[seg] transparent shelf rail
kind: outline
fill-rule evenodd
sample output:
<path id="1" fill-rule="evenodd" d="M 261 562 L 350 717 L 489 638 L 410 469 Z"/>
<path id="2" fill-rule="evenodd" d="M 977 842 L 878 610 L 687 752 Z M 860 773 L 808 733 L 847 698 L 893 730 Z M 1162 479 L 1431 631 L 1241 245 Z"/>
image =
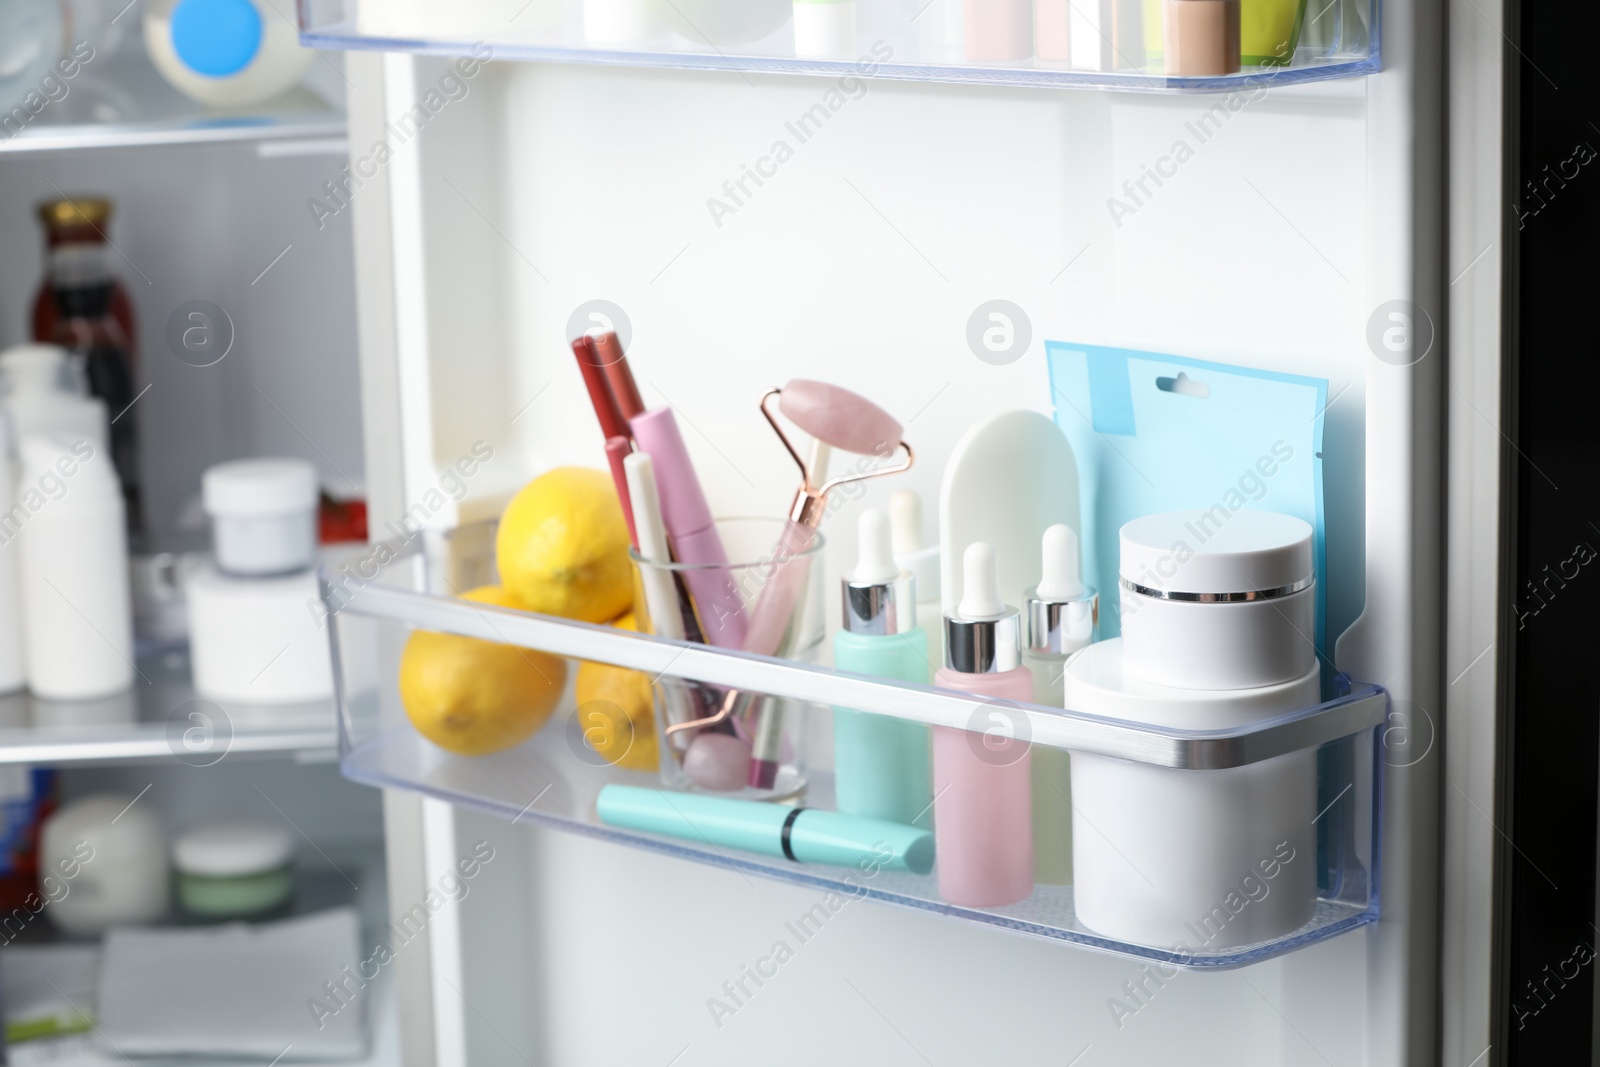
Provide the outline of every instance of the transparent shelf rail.
<path id="1" fill-rule="evenodd" d="M 865 879 L 853 869 L 794 863 L 699 841 L 674 839 L 603 825 L 594 813 L 597 793 L 606 783 L 658 786 L 657 773 L 614 767 L 589 747 L 573 713 L 571 680 L 580 659 L 637 669 L 665 685 L 705 684 L 783 700 L 785 714 L 814 718 L 835 705 L 960 730 L 980 722 L 992 707 L 953 691 L 885 682 L 810 665 L 765 658 L 465 601 L 453 594 L 494 580 L 492 523 L 370 547 L 322 571 L 323 600 L 330 613 L 338 692 L 341 764 L 346 777 L 374 786 L 406 789 L 519 822 L 532 822 L 634 847 L 1080 946 L 1193 968 L 1227 968 L 1268 958 L 1375 921 L 1378 911 L 1379 728 L 1387 712 L 1387 695 L 1374 686 L 1342 683 L 1335 699 L 1239 729 L 1204 732 L 1162 729 L 1034 705 L 1006 705 L 1007 718 L 1037 746 L 1065 748 L 1079 757 L 1111 757 L 1116 767 L 1168 776 L 1153 785 L 1204 791 L 1217 788 L 1241 808 L 1222 808 L 1224 827 L 1240 812 L 1273 806 L 1273 794 L 1258 775 L 1293 767 L 1305 812 L 1293 831 L 1314 866 L 1295 869 L 1304 891 L 1304 922 L 1280 935 L 1241 944 L 1205 934 L 1237 913 L 1231 892 L 1195 914 L 1196 938 L 1159 944 L 1107 937 L 1079 921 L 1071 885 L 1039 885 L 1028 899 L 1004 908 L 970 908 L 941 901 L 936 877 L 880 871 Z M 432 631 L 531 649 L 567 659 L 566 698 L 538 733 L 514 748 L 476 757 L 454 756 L 426 740 L 410 725 L 397 688 L 402 652 L 414 631 Z M 827 774 L 813 773 L 797 802 L 812 808 L 830 808 L 833 788 Z M 1252 907 L 1262 881 L 1245 869 L 1238 908 Z M 1213 879 L 1230 860 L 1201 856 Z"/>
<path id="2" fill-rule="evenodd" d="M 160 76 L 137 41 L 130 40 L 110 59 L 86 64 L 77 76 L 58 85 L 49 99 L 36 92 L 0 117 L 0 154 L 138 148 L 237 142 L 264 142 L 343 138 L 346 129 L 342 108 L 308 85 L 298 85 L 257 106 L 219 110 L 208 108 L 180 93 Z M 334 67 L 311 72 L 324 83 L 342 77 Z"/>
<path id="3" fill-rule="evenodd" d="M 369 49 L 529 61 L 855 77 L 997 85 L 1163 91 L 1218 92 L 1367 75 L 1380 69 L 1378 0 L 1245 0 L 1245 65 L 1239 73 L 1220 76 L 1170 76 L 1165 73 L 1161 0 L 1037 0 L 1017 13 L 1011 0 L 976 5 L 959 0 L 851 0 L 826 5 L 773 0 L 492 0 L 465 6 L 377 0 L 299 0 L 302 41 L 323 49 Z"/>
<path id="4" fill-rule="evenodd" d="M 331 701 L 289 705 L 225 705 L 198 697 L 191 684 L 187 653 L 176 650 L 138 656 L 133 688 L 125 692 L 91 700 L 49 701 L 24 692 L 0 695 L 0 764 L 51 765 L 182 760 L 196 766 L 210 765 L 227 758 L 280 754 L 330 759 L 337 745 L 334 708 Z"/>

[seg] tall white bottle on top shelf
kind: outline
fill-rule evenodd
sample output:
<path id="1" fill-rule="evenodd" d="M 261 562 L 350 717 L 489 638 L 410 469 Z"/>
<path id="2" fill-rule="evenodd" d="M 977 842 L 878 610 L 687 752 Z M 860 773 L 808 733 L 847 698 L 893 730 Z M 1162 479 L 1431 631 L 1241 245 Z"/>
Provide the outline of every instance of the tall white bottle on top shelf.
<path id="1" fill-rule="evenodd" d="M 117 693 L 130 687 L 134 673 L 129 578 L 123 498 L 108 449 L 81 438 L 39 435 L 22 438 L 18 506 L 10 513 L 17 523 L 28 680 L 35 696 L 60 700 L 85 699 Z"/>

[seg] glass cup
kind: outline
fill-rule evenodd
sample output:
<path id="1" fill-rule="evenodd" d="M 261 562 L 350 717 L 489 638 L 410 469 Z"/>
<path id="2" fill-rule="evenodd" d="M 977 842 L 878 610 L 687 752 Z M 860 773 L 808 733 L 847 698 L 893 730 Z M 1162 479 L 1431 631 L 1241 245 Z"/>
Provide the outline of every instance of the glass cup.
<path id="1" fill-rule="evenodd" d="M 817 662 L 825 632 L 821 535 L 780 519 L 731 518 L 714 524 L 730 564 L 660 563 L 643 559 L 634 551 L 636 616 L 641 632 L 741 650 L 759 651 L 792 661 Z M 802 795 L 807 779 L 804 742 L 806 717 L 813 704 L 662 675 L 653 685 L 656 717 L 661 737 L 661 777 L 665 787 L 749 799 L 786 800 Z M 777 647 L 754 649 L 749 642 L 772 643 Z"/>

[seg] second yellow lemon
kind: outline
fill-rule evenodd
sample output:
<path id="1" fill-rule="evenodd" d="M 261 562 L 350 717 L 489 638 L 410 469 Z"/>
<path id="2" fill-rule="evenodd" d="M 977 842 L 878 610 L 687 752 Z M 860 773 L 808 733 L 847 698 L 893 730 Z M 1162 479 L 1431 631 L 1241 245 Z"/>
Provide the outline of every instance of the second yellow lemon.
<path id="1" fill-rule="evenodd" d="M 629 770 L 654 771 L 659 765 L 659 752 L 655 729 L 652 685 L 649 676 L 642 672 L 586 660 L 579 665 L 576 677 L 575 694 L 579 726 L 589 747 L 610 763 Z M 633 631 L 638 629 L 632 613 L 613 623 L 617 628 Z"/>
<path id="2" fill-rule="evenodd" d="M 468 756 L 484 755 L 518 745 L 537 731 L 549 718 L 565 687 L 566 661 L 538 651 L 456 634 L 418 631 L 410 635 L 401 657 L 398 684 L 402 703 L 415 729 L 430 741 L 447 751 Z M 467 600 L 503 607 L 521 608 L 520 604 L 501 587 L 483 587 L 464 594 Z"/>

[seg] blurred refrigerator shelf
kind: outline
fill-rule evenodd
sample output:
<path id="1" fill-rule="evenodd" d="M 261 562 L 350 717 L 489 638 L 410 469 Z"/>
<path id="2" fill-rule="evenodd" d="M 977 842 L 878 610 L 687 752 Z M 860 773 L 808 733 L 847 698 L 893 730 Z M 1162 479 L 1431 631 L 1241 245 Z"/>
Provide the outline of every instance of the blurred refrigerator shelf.
<path id="1" fill-rule="evenodd" d="M 213 765 L 228 757 L 286 754 L 305 760 L 332 759 L 336 743 L 332 701 L 289 705 L 241 705 L 198 698 L 190 680 L 187 653 L 169 652 L 138 657 L 133 689 L 96 700 L 49 701 L 24 692 L 0 695 L 0 765 L 67 765 L 181 761 L 197 768 Z"/>
<path id="2" fill-rule="evenodd" d="M 67 937 L 46 921 L 29 924 L 8 948 L 3 972 L 9 1064 L 13 1067 L 108 1067 L 129 1062 L 116 1048 L 106 1046 L 82 1012 L 94 1016 L 97 971 L 101 968 L 103 938 Z M 389 922 L 383 848 L 376 841 L 302 847 L 295 861 L 295 895 L 280 919 L 306 918 L 333 908 L 353 907 L 358 911 L 364 945 L 384 936 Z M 398 1067 L 400 1062 L 397 990 L 386 968 L 369 981 L 370 996 L 361 1001 L 367 1034 L 367 1054 L 355 1059 L 293 1057 L 293 1062 L 311 1067 L 337 1063 L 345 1067 Z M 56 1011 L 55 1022 L 68 1024 L 68 1031 L 49 1033 L 29 1010 Z M 181 1060 L 192 1067 L 240 1063 L 238 1059 L 196 1055 Z M 202 924 L 173 912 L 156 924 L 194 930 Z M 173 1059 L 133 1056 L 133 1062 L 170 1063 Z"/>
<path id="3" fill-rule="evenodd" d="M 1379 0 L 1334 0 L 1326 3 L 1265 5 L 1256 30 L 1280 40 L 1271 52 L 1293 56 L 1287 64 L 1251 54 L 1249 31 L 1245 41 L 1246 64 L 1238 73 L 1205 76 L 1166 73 L 1161 5 L 1137 0 L 1046 0 L 1008 21 L 1003 3 L 993 6 L 993 22 L 971 25 L 959 0 L 848 0 L 844 3 L 791 5 L 790 0 L 753 0 L 738 4 L 642 0 L 494 0 L 468 8 L 374 0 L 300 0 L 302 41 L 315 47 L 467 56 L 486 59 L 807 75 L 1029 87 L 1220 93 L 1368 75 L 1380 70 Z"/>
<path id="4" fill-rule="evenodd" d="M 263 103 L 247 107 L 212 109 L 181 93 L 161 77 L 136 41 L 130 41 L 101 64 L 86 63 L 75 77 L 58 81 L 50 99 L 32 115 L 19 103 L 19 111 L 0 117 L 0 154 L 130 148 L 219 143 L 290 141 L 344 137 L 345 121 L 342 104 L 343 75 L 335 58 L 317 58 L 300 83 Z"/>

